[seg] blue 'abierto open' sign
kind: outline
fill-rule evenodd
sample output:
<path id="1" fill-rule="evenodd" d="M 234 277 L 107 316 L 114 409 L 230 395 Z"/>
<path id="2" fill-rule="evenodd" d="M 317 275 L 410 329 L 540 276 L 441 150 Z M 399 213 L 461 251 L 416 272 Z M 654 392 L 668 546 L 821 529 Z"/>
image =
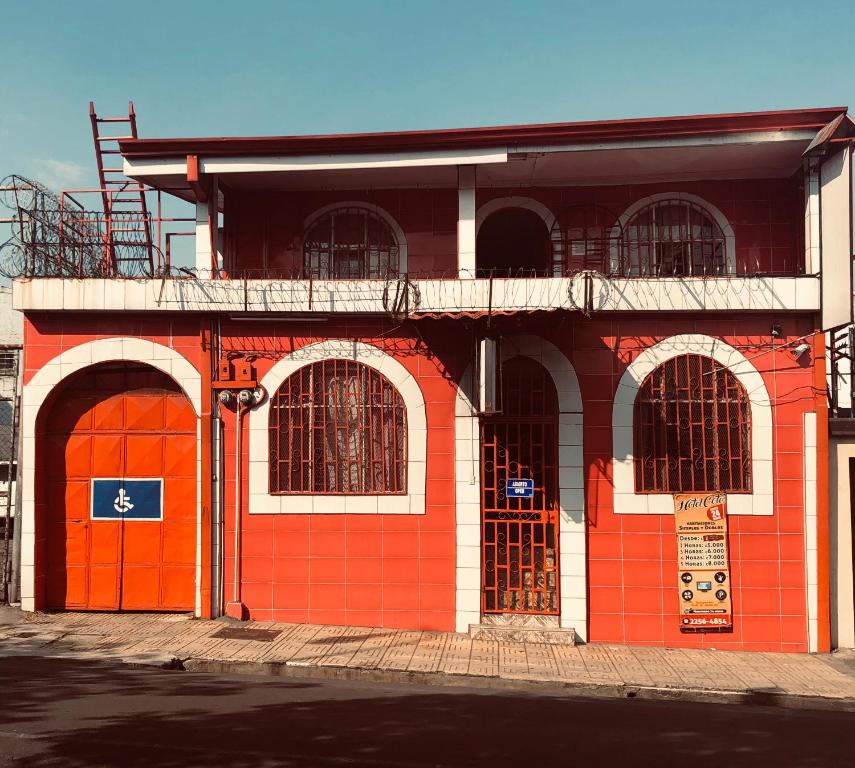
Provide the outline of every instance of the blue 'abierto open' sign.
<path id="1" fill-rule="evenodd" d="M 152 479 L 136 479 L 92 478 L 91 516 L 92 520 L 163 520 L 163 482 L 162 478 Z"/>
<path id="2" fill-rule="evenodd" d="M 527 478 L 506 478 L 506 494 L 508 498 L 529 498 L 533 497 L 534 489 L 534 483 L 533 479 Z"/>

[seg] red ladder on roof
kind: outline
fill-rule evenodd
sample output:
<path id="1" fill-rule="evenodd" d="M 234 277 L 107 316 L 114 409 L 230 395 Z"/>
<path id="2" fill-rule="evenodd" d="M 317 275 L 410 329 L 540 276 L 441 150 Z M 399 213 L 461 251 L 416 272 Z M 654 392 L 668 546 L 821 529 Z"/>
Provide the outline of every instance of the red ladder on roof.
<path id="1" fill-rule="evenodd" d="M 153 274 L 154 259 L 150 217 L 147 206 L 145 186 L 125 176 L 121 162 L 121 154 L 118 142 L 125 139 L 137 138 L 136 114 L 130 100 L 127 117 L 99 117 L 95 111 L 94 103 L 90 101 L 89 108 L 106 228 L 105 236 L 111 273 L 132 276 L 139 273 L 147 261 L 147 274 Z"/>

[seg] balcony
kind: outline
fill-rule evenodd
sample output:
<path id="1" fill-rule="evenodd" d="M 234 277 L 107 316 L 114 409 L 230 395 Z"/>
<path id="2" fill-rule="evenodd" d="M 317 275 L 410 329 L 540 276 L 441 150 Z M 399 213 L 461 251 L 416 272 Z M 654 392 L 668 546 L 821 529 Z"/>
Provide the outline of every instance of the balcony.
<path id="1" fill-rule="evenodd" d="M 452 279 L 326 280 L 251 278 L 198 278 L 194 276 L 145 278 L 18 278 L 13 285 L 13 306 L 20 311 L 216 312 L 233 315 L 267 313 L 322 316 L 337 313 L 353 315 L 409 317 L 466 316 L 564 310 L 592 313 L 637 311 L 676 312 L 719 311 L 818 311 L 820 287 L 817 277 L 737 276 L 733 277 L 621 278 L 583 272 L 571 277 L 486 278 L 467 274 Z"/>
<path id="2" fill-rule="evenodd" d="M 620 218 L 598 205 L 571 205 L 553 220 L 509 198 L 485 205 L 478 227 L 472 267 L 400 271 L 406 265 L 405 234 L 366 208 L 332 208 L 335 217 L 317 218 L 302 236 L 303 250 L 296 265 L 247 269 L 245 253 L 233 245 L 227 228 L 206 220 L 165 217 L 158 204 L 126 213 L 108 201 L 108 214 L 87 208 L 79 193 L 64 193 L 56 199 L 46 191 L 32 189 L 16 199 L 17 235 L 0 249 L 0 272 L 15 279 L 14 307 L 24 311 L 218 312 L 233 315 L 272 313 L 302 315 L 340 314 L 409 317 L 469 316 L 563 310 L 586 313 L 641 311 L 818 311 L 820 288 L 818 277 L 804 274 L 797 241 L 786 249 L 738 250 L 733 231 L 717 210 L 701 206 L 690 194 L 677 197 L 652 196 Z M 214 270 L 174 265 L 170 244 L 179 235 L 194 235 L 198 262 L 223 264 Z M 437 261 L 460 265 L 466 262 L 461 248 Z M 147 194 L 141 186 L 129 192 Z"/>

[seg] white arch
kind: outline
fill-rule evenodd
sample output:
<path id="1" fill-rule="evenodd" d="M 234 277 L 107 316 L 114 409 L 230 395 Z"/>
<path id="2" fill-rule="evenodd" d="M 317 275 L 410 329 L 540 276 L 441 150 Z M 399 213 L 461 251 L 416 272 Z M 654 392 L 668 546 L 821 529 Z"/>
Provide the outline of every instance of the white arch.
<path id="1" fill-rule="evenodd" d="M 611 230 L 610 235 L 612 267 L 613 271 L 619 269 L 619 257 L 618 250 L 621 234 L 634 216 L 640 211 L 651 204 L 665 200 L 673 200 L 690 202 L 699 206 L 709 213 L 721 229 L 725 239 L 725 261 L 729 275 L 735 273 L 736 260 L 735 237 L 733 229 L 723 212 L 711 203 L 696 195 L 685 192 L 661 192 L 639 199 L 628 207 L 620 217 Z"/>
<path id="2" fill-rule="evenodd" d="M 535 212 L 544 222 L 550 234 L 555 221 L 555 216 L 549 208 L 541 202 L 527 196 L 506 196 L 492 199 L 479 207 L 476 213 L 476 237 L 481 226 L 488 216 L 497 211 L 506 208 L 521 208 Z"/>
<path id="3" fill-rule="evenodd" d="M 339 209 L 350 208 L 360 208 L 374 213 L 386 223 L 395 235 L 398 244 L 399 254 L 399 265 L 398 270 L 401 274 L 407 271 L 408 261 L 408 251 L 406 235 L 396 220 L 384 209 L 373 203 L 355 200 L 349 200 L 328 204 L 316 210 L 303 220 L 301 234 L 301 246 L 309 227 L 326 214 Z"/>
<path id="4" fill-rule="evenodd" d="M 559 528 L 560 626 L 574 628 L 581 642 L 587 638 L 586 537 L 583 461 L 583 427 L 582 402 L 576 373 L 567 357 L 552 343 L 534 334 L 503 337 L 501 348 L 503 360 L 518 356 L 530 357 L 544 366 L 551 376 L 556 387 L 559 407 L 558 451 L 560 506 Z M 456 628 L 458 632 L 468 631 L 468 625 L 480 623 L 481 579 L 480 434 L 478 415 L 473 400 L 472 365 L 462 377 L 457 393 L 455 418 L 457 570 L 456 599 Z"/>
<path id="5" fill-rule="evenodd" d="M 89 341 L 63 351 L 40 368 L 23 388 L 21 423 L 22 441 L 21 464 L 22 497 L 21 506 L 21 602 L 23 610 L 35 611 L 35 493 L 36 423 L 43 404 L 54 389 L 69 376 L 90 366 L 102 363 L 128 361 L 144 363 L 170 376 L 182 389 L 192 404 L 197 417 L 197 533 L 196 556 L 196 615 L 201 614 L 201 551 L 201 475 L 199 469 L 201 458 L 198 418 L 201 407 L 201 375 L 185 357 L 173 349 L 145 339 L 126 337 L 116 337 Z"/>
<path id="6" fill-rule="evenodd" d="M 635 399 L 643 381 L 658 366 L 679 355 L 696 354 L 712 358 L 733 373 L 743 386 L 749 399 L 751 412 L 752 494 L 728 494 L 728 510 L 730 514 L 755 515 L 773 515 L 773 438 L 772 407 L 763 378 L 751 362 L 737 350 L 720 339 L 700 334 L 683 334 L 669 337 L 646 349 L 634 359 L 621 378 L 615 395 L 612 415 L 614 510 L 615 514 L 673 514 L 673 502 L 670 494 L 639 494 L 635 492 L 633 429 Z"/>
<path id="7" fill-rule="evenodd" d="M 397 360 L 376 346 L 348 339 L 331 339 L 307 345 L 290 353 L 276 363 L 260 382 L 269 394 L 259 407 L 249 413 L 249 514 L 341 514 L 346 513 L 425 514 L 427 429 L 424 399 L 415 377 Z M 309 363 L 332 359 L 344 359 L 358 361 L 382 373 L 399 392 L 406 407 L 407 429 L 407 495 L 353 495 L 331 494 L 297 495 L 275 495 L 269 493 L 269 422 L 270 398 L 288 377 Z"/>

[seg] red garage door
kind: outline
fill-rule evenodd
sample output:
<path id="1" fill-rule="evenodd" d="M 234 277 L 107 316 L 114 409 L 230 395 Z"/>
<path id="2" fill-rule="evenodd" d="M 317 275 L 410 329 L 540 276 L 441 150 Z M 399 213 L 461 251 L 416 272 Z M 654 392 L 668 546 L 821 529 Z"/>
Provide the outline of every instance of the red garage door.
<path id="1" fill-rule="evenodd" d="M 47 608 L 58 609 L 109 610 L 192 610 L 194 606 L 196 535 L 196 418 L 191 404 L 172 379 L 147 366 L 113 365 L 91 368 L 59 393 L 46 421 L 40 474 L 47 525 Z M 144 502 L 137 490 L 147 485 L 158 489 Z M 96 500 L 109 492 L 108 503 L 93 504 L 93 487 Z"/>

